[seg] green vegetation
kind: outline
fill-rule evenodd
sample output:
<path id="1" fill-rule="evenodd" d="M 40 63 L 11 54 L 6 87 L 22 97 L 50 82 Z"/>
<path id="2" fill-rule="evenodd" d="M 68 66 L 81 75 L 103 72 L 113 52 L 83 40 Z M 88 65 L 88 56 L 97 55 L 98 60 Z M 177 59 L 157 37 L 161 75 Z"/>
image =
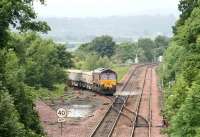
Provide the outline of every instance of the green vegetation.
<path id="1" fill-rule="evenodd" d="M 110 57 L 114 54 L 115 42 L 114 43 L 112 37 L 108 36 L 102 36 L 100 37 L 96 37 L 90 44 L 90 49 L 88 50 L 94 51 L 99 54 L 99 55 L 103 57 L 104 56 Z"/>
<path id="2" fill-rule="evenodd" d="M 130 67 L 130 65 L 115 65 L 111 67 L 113 68 L 112 69 L 118 74 L 118 81 L 122 80 L 123 76 L 127 73 Z"/>
<path id="3" fill-rule="evenodd" d="M 88 43 L 81 45 L 74 53 L 74 62 L 76 62 L 75 67 L 79 69 L 90 70 L 92 70 L 101 67 L 109 67 L 111 68 L 117 64 L 118 67 L 121 64 L 129 64 L 134 62 L 136 55 L 138 56 L 140 62 L 149 62 L 156 61 L 156 60 L 159 56 L 163 54 L 164 51 L 167 47 L 170 39 L 164 36 L 159 36 L 154 39 L 156 40 L 152 40 L 148 38 L 143 38 L 138 40 L 138 42 L 129 42 L 118 44 L 115 43 L 110 36 L 102 36 L 96 38 L 92 41 Z"/>
<path id="4" fill-rule="evenodd" d="M 1 136 L 4 137 L 8 136 L 9 137 L 21 137 L 25 136 L 24 125 L 19 122 L 19 114 L 15 108 L 14 104 L 13 99 L 8 93 L 9 92 L 1 91 L 0 98 L 0 110 L 1 114 L 0 121 L 0 126 Z"/>
<path id="5" fill-rule="evenodd" d="M 53 90 L 49 90 L 45 88 L 41 88 L 32 92 L 33 97 L 34 95 L 34 100 L 36 100 L 40 99 L 48 101 L 51 100 L 56 100 L 61 99 L 62 96 L 64 98 L 62 99 L 68 100 L 74 97 L 74 93 L 70 91 L 72 90 L 70 88 L 66 89 L 66 85 L 63 83 L 61 84 L 57 84 L 53 86 L 55 86 Z"/>
<path id="6" fill-rule="evenodd" d="M 5 61 L 4 67 L 5 71 L 2 73 L 5 79 L 2 79 L 2 83 L 6 83 L 2 87 L 2 93 L 7 92 L 14 98 L 14 102 L 13 106 L 19 114 L 19 123 L 24 127 L 23 131 L 25 135 L 28 134 L 35 134 L 35 136 L 39 136 L 43 134 L 41 126 L 40 126 L 38 117 L 33 107 L 34 107 L 33 100 L 38 96 L 44 98 L 55 98 L 64 94 L 64 88 L 63 83 L 65 83 L 66 77 L 65 69 L 72 66 L 71 54 L 67 52 L 63 45 L 55 44 L 52 40 L 44 39 L 40 38 L 37 34 L 33 33 L 16 34 L 10 33 L 9 38 L 10 36 L 8 51 L 4 52 L 6 48 L 4 48 L 0 51 L 4 53 Z M 63 86 L 55 86 L 59 84 Z M 24 129 L 28 128 L 28 130 Z M 0 102 L 1 105 L 1 99 Z"/>
<path id="7" fill-rule="evenodd" d="M 85 70 L 93 70 L 97 68 L 105 67 L 106 68 L 110 68 L 117 72 L 118 76 L 118 80 L 120 81 L 124 75 L 128 70 L 131 63 L 134 63 L 136 55 L 138 56 L 140 62 L 149 62 L 156 61 L 157 58 L 163 54 L 165 50 L 168 46 L 169 40 L 170 39 L 164 36 L 157 36 L 154 41 L 148 38 L 142 38 L 137 41 L 139 42 L 127 42 L 119 44 L 115 43 L 110 36 L 102 36 L 96 38 L 92 41 L 88 43 L 86 43 L 82 45 L 73 53 L 74 55 L 75 68 Z"/>
<path id="8" fill-rule="evenodd" d="M 130 43 L 126 42 L 128 43 L 122 43 L 116 46 L 116 49 L 115 54 L 112 59 L 113 59 L 113 61 L 119 64 L 122 64 L 132 62 L 130 63 L 134 62 L 134 60 L 136 56 L 137 52 L 139 54 L 142 52 L 141 49 L 139 49 L 136 43 Z"/>
<path id="9" fill-rule="evenodd" d="M 180 18 L 177 22 L 174 28 L 174 36 L 170 44 L 170 46 L 165 53 L 165 61 L 160 67 L 160 75 L 162 79 L 164 84 L 165 102 L 165 108 L 164 113 L 169 123 L 168 134 L 172 137 L 200 137 L 200 103 L 200 62 L 200 34 L 199 36 L 200 28 L 200 0 L 181 0 L 179 4 L 179 9 L 181 13 Z"/>
<path id="10" fill-rule="evenodd" d="M 160 36 L 159 40 L 142 39 L 135 43 L 125 43 L 117 45 L 110 36 L 103 36 L 95 38 L 94 40 L 81 46 L 78 50 L 73 53 L 74 57 L 67 51 L 64 45 L 58 44 L 49 39 L 42 38 L 35 32 L 40 32 L 47 33 L 50 29 L 46 22 L 37 21 L 36 14 L 33 9 L 33 0 L 1 0 L 0 3 L 0 78 L 0 137 L 40 137 L 45 136 L 39 120 L 35 107 L 34 101 L 39 98 L 46 99 L 55 99 L 64 94 L 64 83 L 66 79 L 65 69 L 72 67 L 74 64 L 76 68 L 91 70 L 100 67 L 111 67 L 119 73 L 119 79 L 121 79 L 122 75 L 127 71 L 128 67 L 119 65 L 129 62 L 133 62 L 136 54 L 139 56 L 140 61 L 146 62 L 147 61 L 152 61 L 156 57 L 162 54 L 168 42 L 168 38 Z M 11 31 L 10 26 L 14 29 L 18 29 L 15 33 Z M 44 0 L 38 0 L 43 4 L 44 4 Z M 71 97 L 71 95 L 64 97 L 67 99 Z M 151 53 L 147 52 L 151 48 Z M 153 55 L 156 51 L 157 55 Z M 186 109 L 189 106 L 185 106 Z M 194 88 L 197 89 L 196 85 Z"/>
<path id="11" fill-rule="evenodd" d="M 19 35 L 17 34 L 11 35 L 12 37 L 12 41 L 11 39 L 10 44 L 15 50 L 16 48 L 16 55 L 18 58 L 18 62 L 23 66 L 24 76 L 24 81 L 28 86 L 35 87 L 37 88 L 42 87 L 50 89 L 53 89 L 53 85 L 57 83 L 61 83 L 65 81 L 65 75 L 64 68 L 68 68 L 72 65 L 71 54 L 68 53 L 63 45 L 55 44 L 52 40 L 44 39 L 43 39 L 34 33 L 29 33 L 27 34 L 23 34 Z M 12 63 L 11 66 L 13 66 Z"/>
<path id="12" fill-rule="evenodd" d="M 0 3 L 0 69 L 0 137 L 40 137 L 45 135 L 40 124 L 38 116 L 34 108 L 34 99 L 37 92 L 50 92 L 49 90 L 56 91 L 56 85 L 64 82 L 66 75 L 65 77 L 64 69 L 72 66 L 71 54 L 67 52 L 64 46 L 56 44 L 51 40 L 43 39 L 34 32 L 47 32 L 51 28 L 44 22 L 36 21 L 36 14 L 33 9 L 33 0 L 27 0 L 23 1 L 19 0 L 1 0 Z M 19 31 L 21 33 L 12 33 L 8 27 L 11 26 Z M 39 0 L 43 5 L 44 1 Z M 39 90 L 42 88 L 47 91 Z"/>

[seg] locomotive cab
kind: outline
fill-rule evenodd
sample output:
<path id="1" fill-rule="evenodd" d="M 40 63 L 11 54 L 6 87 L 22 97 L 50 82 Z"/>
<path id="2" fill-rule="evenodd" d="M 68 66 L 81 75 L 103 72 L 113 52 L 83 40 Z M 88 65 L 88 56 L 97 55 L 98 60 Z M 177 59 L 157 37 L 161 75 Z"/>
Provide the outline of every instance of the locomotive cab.
<path id="1" fill-rule="evenodd" d="M 94 82 L 97 87 L 96 91 L 97 89 L 97 91 L 102 93 L 106 95 L 113 95 L 113 94 L 116 90 L 117 78 L 117 74 L 113 71 L 110 69 L 101 68 L 99 69 L 94 70 L 93 75 L 94 79 L 93 77 Z"/>

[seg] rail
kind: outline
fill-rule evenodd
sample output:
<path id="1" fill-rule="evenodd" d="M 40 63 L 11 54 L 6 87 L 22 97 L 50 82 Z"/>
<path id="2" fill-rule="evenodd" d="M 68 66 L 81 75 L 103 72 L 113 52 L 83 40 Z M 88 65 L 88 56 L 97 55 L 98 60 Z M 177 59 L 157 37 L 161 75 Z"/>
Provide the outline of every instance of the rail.
<path id="1" fill-rule="evenodd" d="M 139 102 L 138 102 L 135 115 L 135 119 L 133 121 L 133 125 L 132 123 L 133 127 L 132 125 L 131 137 L 134 137 L 135 133 L 135 131 L 137 124 L 139 114 L 140 106 L 141 103 L 144 90 L 147 78 L 147 72 L 150 67 L 150 83 L 152 83 L 152 65 L 150 65 L 146 68 L 145 77 L 143 83 L 142 92 L 139 98 Z M 153 84 L 148 85 L 150 86 L 149 89 L 150 89 L 149 92 L 149 104 L 148 111 L 149 109 L 148 120 L 148 137 L 151 137 L 151 125 L 152 127 L 151 122 L 152 117 L 151 102 L 151 85 Z"/>
<path id="2" fill-rule="evenodd" d="M 89 137 L 93 137 L 100 136 L 99 134 L 104 134 L 104 136 L 110 137 L 112 134 L 117 122 L 118 122 L 119 118 L 126 103 L 128 98 L 128 96 L 116 96 L 114 100 L 114 101 L 105 114 L 102 119 L 98 124 L 97 126 Z M 129 76 L 127 80 L 121 89 L 122 92 L 127 86 L 129 82 L 134 75 L 138 68 L 145 66 L 146 65 L 140 65 L 136 66 L 132 73 Z M 146 71 L 145 73 L 145 78 L 146 76 Z"/>
<path id="3" fill-rule="evenodd" d="M 151 102 L 152 94 L 152 67 L 151 65 L 150 74 L 150 80 L 149 91 L 150 89 L 149 96 L 149 112 L 148 125 L 148 137 L 151 137 L 151 133 L 152 121 L 152 106 Z"/>

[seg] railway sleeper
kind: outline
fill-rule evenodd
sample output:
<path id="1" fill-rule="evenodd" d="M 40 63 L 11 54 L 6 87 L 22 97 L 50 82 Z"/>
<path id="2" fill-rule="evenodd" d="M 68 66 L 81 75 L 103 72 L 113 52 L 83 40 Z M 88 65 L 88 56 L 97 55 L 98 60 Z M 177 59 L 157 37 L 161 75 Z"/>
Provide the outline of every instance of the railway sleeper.
<path id="1" fill-rule="evenodd" d="M 131 120 L 131 119 L 128 115 L 123 112 L 121 112 L 115 108 L 113 107 L 112 107 L 115 112 L 116 110 L 116 112 L 121 114 L 125 117 L 131 122 L 133 122 L 133 120 Z M 135 115 L 135 114 L 134 113 L 134 115 Z"/>
<path id="2" fill-rule="evenodd" d="M 124 104 L 124 102 L 115 102 L 112 104 Z"/>
<path id="3" fill-rule="evenodd" d="M 121 114 L 125 117 L 131 122 L 133 122 L 130 117 L 126 114 L 122 112 L 121 112 L 115 108 L 113 106 L 113 110 L 117 111 L 116 112 Z"/>
<path id="4" fill-rule="evenodd" d="M 125 109 L 129 112 L 136 116 L 137 115 L 136 112 L 135 112 L 131 110 L 125 106 L 124 109 Z M 138 117 L 145 121 L 145 123 L 149 123 L 149 121 L 145 118 L 142 116 L 138 115 Z"/>
<path id="5" fill-rule="evenodd" d="M 121 102 L 120 103 L 122 102 L 124 103 L 124 102 L 126 98 L 127 97 L 118 96 L 115 100 L 114 104 L 115 103 Z"/>
<path id="6" fill-rule="evenodd" d="M 154 125 L 156 126 L 151 126 L 154 127 L 159 128 L 163 128 L 165 126 L 163 125 Z"/>
<path id="7" fill-rule="evenodd" d="M 129 112 L 134 114 L 135 116 L 136 114 L 136 113 L 125 106 L 124 109 L 125 109 Z"/>
<path id="8" fill-rule="evenodd" d="M 136 123 L 136 127 L 149 127 L 149 125 L 137 124 Z"/>
<path id="9" fill-rule="evenodd" d="M 118 113 L 120 113 L 120 111 L 116 108 L 113 106 L 112 105 L 112 109 Z"/>
<path id="10" fill-rule="evenodd" d="M 139 119 L 142 120 L 142 124 L 140 124 L 137 122 L 137 125 L 149 125 L 149 121 L 147 119 L 139 115 L 138 116 Z M 128 115 L 126 115 L 125 113 L 119 111 L 118 109 L 113 106 L 112 109 L 118 113 L 122 114 L 124 117 L 126 117 L 127 119 L 130 120 L 132 123 L 133 121 L 131 119 Z M 129 109 L 128 108 L 124 107 L 127 110 L 130 112 L 134 115 L 136 116 L 136 113 L 134 111 L 132 111 Z M 138 120 L 137 121 L 138 121 Z"/>
<path id="11" fill-rule="evenodd" d="M 129 116 L 122 112 L 120 113 L 125 117 L 132 123 L 133 122 Z"/>

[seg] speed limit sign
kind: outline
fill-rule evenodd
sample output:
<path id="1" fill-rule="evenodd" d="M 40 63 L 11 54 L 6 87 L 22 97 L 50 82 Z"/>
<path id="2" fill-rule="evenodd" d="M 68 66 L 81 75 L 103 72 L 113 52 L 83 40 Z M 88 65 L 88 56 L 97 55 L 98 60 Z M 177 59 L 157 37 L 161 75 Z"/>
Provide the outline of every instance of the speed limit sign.
<path id="1" fill-rule="evenodd" d="M 66 117 L 67 113 L 67 111 L 63 108 L 59 108 L 57 111 L 57 115 L 59 118 L 63 118 Z"/>

